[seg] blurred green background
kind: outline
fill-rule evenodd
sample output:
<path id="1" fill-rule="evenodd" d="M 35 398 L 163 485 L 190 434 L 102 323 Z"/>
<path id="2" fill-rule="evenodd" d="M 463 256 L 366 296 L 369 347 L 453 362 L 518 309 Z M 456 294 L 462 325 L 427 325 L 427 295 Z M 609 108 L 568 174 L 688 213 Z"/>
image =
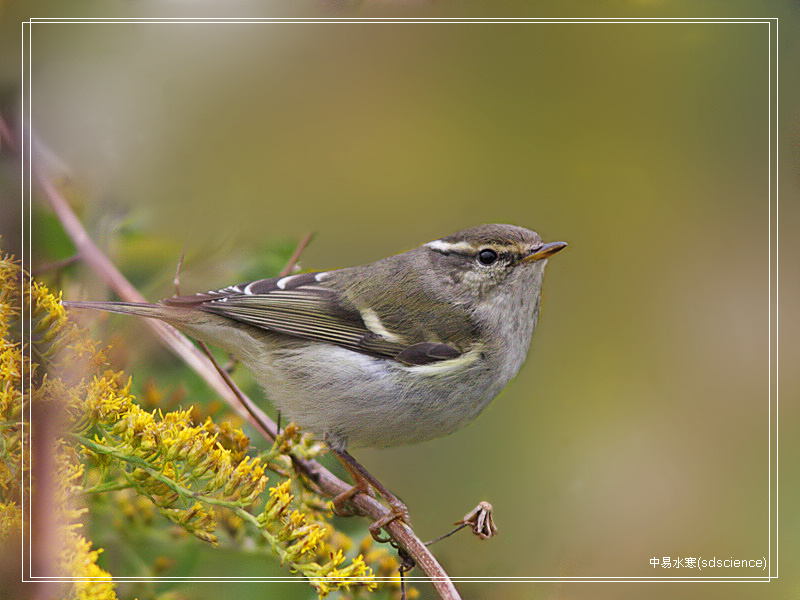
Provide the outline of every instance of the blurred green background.
<path id="1" fill-rule="evenodd" d="M 222 287 L 260 268 L 265 276 L 308 230 L 317 234 L 300 261 L 303 268 L 321 270 L 369 262 L 478 223 L 507 222 L 537 230 L 545 240 L 566 240 L 571 246 L 548 264 L 542 316 L 526 366 L 475 424 L 447 438 L 407 448 L 356 451 L 356 456 L 409 506 L 419 536 L 433 539 L 482 499 L 493 503 L 501 536 L 484 543 L 465 534 L 439 543 L 434 551 L 453 577 L 766 576 L 744 568 L 710 571 L 653 569 L 651 557 L 758 558 L 769 555 L 769 192 L 780 185 L 781 260 L 781 578 L 769 584 L 461 583 L 464 598 L 783 598 L 799 594 L 798 569 L 798 350 L 797 198 L 799 10 L 796 2 L 701 2 L 517 3 L 239 3 L 240 15 L 360 17 L 530 16 L 535 17 L 780 17 L 780 181 L 770 176 L 770 84 L 768 25 L 737 23 L 508 23 L 34 24 L 32 36 L 32 125 L 49 169 L 63 181 L 94 238 L 152 300 L 169 295 L 176 262 L 184 246 L 183 292 Z M 20 3 L 5 4 L 0 41 L 3 108 L 18 113 L 19 22 L 30 16 L 185 16 L 186 4 L 147 2 Z M 174 386 L 176 364 L 132 323 L 115 320 L 106 332 L 127 358 L 139 353 L 159 357 L 158 385 Z M 304 585 L 232 584 L 178 586 L 183 597 L 308 597 Z M 37 193 L 33 226 L 33 266 L 66 257 L 71 251 Z M 18 166 L 4 162 L 3 242 L 7 249 L 19 242 Z M 256 561 L 242 567 L 204 548 L 197 574 L 281 574 Z M 92 272 L 73 266 L 64 297 L 100 299 L 108 294 Z M 223 16 L 209 4 L 197 4 L 193 16 Z M 117 576 L 132 575 L 121 571 L 110 553 L 104 566 Z"/>

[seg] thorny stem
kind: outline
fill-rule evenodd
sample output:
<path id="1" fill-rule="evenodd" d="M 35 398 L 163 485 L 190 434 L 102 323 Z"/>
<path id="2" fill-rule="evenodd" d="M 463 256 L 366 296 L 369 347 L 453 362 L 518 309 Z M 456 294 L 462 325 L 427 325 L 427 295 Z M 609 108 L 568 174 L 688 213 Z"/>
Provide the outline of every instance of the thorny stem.
<path id="1" fill-rule="evenodd" d="M 37 179 L 66 232 L 74 243 L 80 256 L 123 300 L 131 302 L 145 302 L 144 298 L 116 268 L 91 239 L 63 197 L 50 180 L 40 173 L 35 172 Z M 271 419 L 250 401 L 248 405 L 259 418 L 252 417 L 209 360 L 184 335 L 165 323 L 151 319 L 145 319 L 146 323 L 163 343 L 174 352 L 204 379 L 231 407 L 234 411 L 256 427 L 262 434 L 271 439 L 275 429 Z M 460 596 L 447 573 L 423 543 L 406 523 L 397 519 L 388 524 L 385 528 L 398 545 L 406 551 L 429 578 L 442 600 L 460 600 Z M 316 461 L 296 458 L 293 463 L 329 497 L 334 497 L 350 488 L 348 484 L 335 476 Z M 367 494 L 357 494 L 351 501 L 360 512 L 375 522 L 389 514 L 388 508 Z M 0 117 L 0 133 L 9 131 L 4 120 Z"/>

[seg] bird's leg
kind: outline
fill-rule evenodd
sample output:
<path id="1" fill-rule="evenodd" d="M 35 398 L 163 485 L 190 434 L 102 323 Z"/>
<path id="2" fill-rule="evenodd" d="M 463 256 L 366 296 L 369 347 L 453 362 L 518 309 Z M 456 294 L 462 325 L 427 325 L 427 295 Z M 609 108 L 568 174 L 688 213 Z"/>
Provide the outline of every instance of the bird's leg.
<path id="1" fill-rule="evenodd" d="M 345 491 L 335 496 L 332 500 L 334 513 L 340 516 L 352 516 L 358 513 L 356 511 L 346 506 L 356 494 L 363 493 L 374 496 L 370 487 L 369 482 L 348 468 L 348 471 L 353 479 L 354 484 Z M 341 462 L 347 467 L 348 465 L 342 460 Z"/>
<path id="2" fill-rule="evenodd" d="M 353 478 L 355 484 L 350 489 L 336 496 L 333 500 L 334 509 L 339 514 L 343 514 L 342 505 L 350 500 L 358 493 L 369 493 L 370 487 L 376 490 L 386 501 L 391 509 L 391 513 L 374 522 L 369 527 L 372 537 L 377 541 L 383 543 L 390 539 L 380 537 L 380 529 L 398 518 L 410 526 L 410 519 L 407 507 L 379 481 L 364 468 L 357 460 L 344 450 L 331 450 L 343 464 Z"/>

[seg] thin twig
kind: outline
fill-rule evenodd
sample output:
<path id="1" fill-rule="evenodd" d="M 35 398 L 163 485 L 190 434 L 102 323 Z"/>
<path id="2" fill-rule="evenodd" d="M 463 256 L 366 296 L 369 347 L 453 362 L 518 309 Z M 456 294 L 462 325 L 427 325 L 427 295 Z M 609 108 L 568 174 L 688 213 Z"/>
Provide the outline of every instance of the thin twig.
<path id="1" fill-rule="evenodd" d="M 209 384 L 235 411 L 268 437 L 275 430 L 273 422 L 249 400 L 246 407 L 230 388 L 211 362 L 182 334 L 170 326 L 160 321 L 144 319 L 148 326 L 152 328 L 163 343 L 177 354 Z M 36 177 L 67 233 L 72 240 L 81 256 L 112 289 L 124 300 L 132 302 L 144 302 L 144 298 L 124 277 L 89 237 L 64 198 L 47 178 L 37 173 Z M 385 527 L 392 538 L 411 556 L 414 561 L 430 579 L 440 597 L 445 600 L 457 600 L 461 597 L 446 572 L 409 526 L 397 518 Z M 295 459 L 295 463 L 328 497 L 334 497 L 352 487 L 315 461 L 304 459 Z M 388 508 L 367 494 L 357 494 L 351 501 L 361 513 L 375 521 L 389 514 Z M 256 419 L 249 413 L 248 408 L 260 416 Z"/>
<path id="2" fill-rule="evenodd" d="M 449 532 L 444 534 L 425 543 L 426 546 L 429 546 L 435 543 L 453 535 L 462 529 L 468 526 L 468 523 L 462 523 L 457 527 Z"/>
<path id="3" fill-rule="evenodd" d="M 279 276 L 284 277 L 290 274 L 298 262 L 300 256 L 306 247 L 310 242 L 314 236 L 314 232 L 308 232 L 300 242 L 284 268 L 280 273 Z"/>
<path id="4" fill-rule="evenodd" d="M 245 409 L 260 428 L 262 435 L 274 442 L 277 438 L 279 431 L 279 425 L 273 429 L 273 424 L 265 415 L 241 390 L 232 379 L 227 370 L 220 366 L 205 342 L 198 340 L 198 344 L 205 355 L 212 364 L 218 374 L 224 381 L 227 386 L 234 394 L 240 403 Z M 174 279 L 175 291 L 175 296 L 180 296 L 180 272 L 185 256 L 185 247 L 178 262 Z"/>
<path id="5" fill-rule="evenodd" d="M 275 424 L 267 417 L 240 388 L 236 384 L 232 379 L 226 370 L 222 368 L 213 356 L 206 343 L 202 341 L 198 341 L 198 343 L 205 354 L 212 363 L 218 373 L 237 397 L 239 401 L 258 424 L 263 435 L 274 442 L 277 438 L 279 430 Z"/>
<path id="6" fill-rule="evenodd" d="M 48 272 L 61 269 L 70 265 L 79 260 L 81 256 L 73 255 L 72 256 L 38 266 L 34 269 L 32 269 L 32 276 L 37 277 Z"/>
<path id="7" fill-rule="evenodd" d="M 185 257 L 186 251 L 186 246 L 184 246 L 176 268 L 176 273 L 173 281 L 175 289 L 175 295 L 176 297 L 180 295 L 180 274 Z"/>

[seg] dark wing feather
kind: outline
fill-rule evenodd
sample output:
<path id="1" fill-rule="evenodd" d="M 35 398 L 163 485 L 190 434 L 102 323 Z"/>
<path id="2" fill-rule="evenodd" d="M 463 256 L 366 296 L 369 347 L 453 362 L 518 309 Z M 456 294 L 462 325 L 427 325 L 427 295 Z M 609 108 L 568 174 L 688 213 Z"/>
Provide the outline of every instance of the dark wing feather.
<path id="1" fill-rule="evenodd" d="M 411 365 L 423 365 L 450 359 L 457 358 L 461 353 L 453 347 L 443 343 L 427 342 L 421 342 L 407 347 L 394 358 L 400 362 Z"/>
<path id="2" fill-rule="evenodd" d="M 447 344 L 437 343 L 410 344 L 402 340 L 389 340 L 371 331 L 365 324 L 359 311 L 354 306 L 348 306 L 334 287 L 318 283 L 313 272 L 290 277 L 259 280 L 201 294 L 164 299 L 164 304 L 176 306 L 189 306 L 263 329 L 301 338 L 334 344 L 369 355 L 395 359 L 407 364 L 425 364 L 456 357 L 461 353 Z"/>

